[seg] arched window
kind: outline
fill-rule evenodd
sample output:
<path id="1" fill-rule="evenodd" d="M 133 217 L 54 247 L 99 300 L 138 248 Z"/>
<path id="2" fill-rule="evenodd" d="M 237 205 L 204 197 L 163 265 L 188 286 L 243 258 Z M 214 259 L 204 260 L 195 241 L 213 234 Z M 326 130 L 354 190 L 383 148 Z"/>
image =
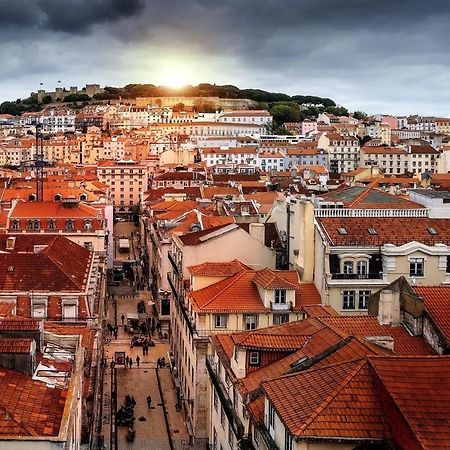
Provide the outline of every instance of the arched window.
<path id="1" fill-rule="evenodd" d="M 47 225 L 48 229 L 53 230 L 56 228 L 56 223 L 54 219 L 49 219 Z"/>
<path id="2" fill-rule="evenodd" d="M 84 223 L 84 229 L 87 230 L 91 230 L 92 228 L 92 220 L 88 219 L 86 219 Z"/>
<path id="3" fill-rule="evenodd" d="M 62 199 L 62 195 L 60 194 L 55 194 L 54 196 L 54 200 L 57 201 L 61 201 Z"/>
<path id="4" fill-rule="evenodd" d="M 36 219 L 33 222 L 33 229 L 35 230 L 39 230 L 40 228 L 40 221 Z"/>
<path id="5" fill-rule="evenodd" d="M 35 201 L 36 199 L 36 194 L 31 194 L 28 196 L 28 200 L 31 201 Z"/>
<path id="6" fill-rule="evenodd" d="M 31 219 L 30 218 L 27 222 L 27 228 L 28 230 L 32 230 L 33 228 L 33 220 Z"/>
<path id="7" fill-rule="evenodd" d="M 80 195 L 80 201 L 87 201 L 87 195 L 83 193 L 83 194 Z"/>
<path id="8" fill-rule="evenodd" d="M 20 228 L 20 224 L 19 220 L 15 219 L 12 222 L 12 229 L 15 230 L 19 230 Z"/>
<path id="9" fill-rule="evenodd" d="M 66 229 L 69 231 L 73 231 L 75 227 L 74 220 L 72 219 L 68 219 L 66 222 Z"/>

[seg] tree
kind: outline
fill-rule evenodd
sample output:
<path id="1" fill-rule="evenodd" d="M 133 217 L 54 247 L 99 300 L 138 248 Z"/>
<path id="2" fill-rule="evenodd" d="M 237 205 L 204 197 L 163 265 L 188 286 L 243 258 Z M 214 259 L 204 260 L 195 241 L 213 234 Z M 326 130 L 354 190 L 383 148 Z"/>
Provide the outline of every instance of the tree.
<path id="1" fill-rule="evenodd" d="M 271 107 L 270 111 L 273 116 L 273 120 L 277 125 L 281 125 L 287 122 L 299 122 L 301 119 L 301 110 L 299 105 L 294 102 L 279 102 Z"/>
<path id="2" fill-rule="evenodd" d="M 179 112 L 184 111 L 185 105 L 181 102 L 176 104 L 172 107 L 173 112 Z"/>
<path id="3" fill-rule="evenodd" d="M 367 114 L 361 111 L 356 111 L 353 113 L 353 117 L 358 120 L 366 120 L 368 118 Z"/>

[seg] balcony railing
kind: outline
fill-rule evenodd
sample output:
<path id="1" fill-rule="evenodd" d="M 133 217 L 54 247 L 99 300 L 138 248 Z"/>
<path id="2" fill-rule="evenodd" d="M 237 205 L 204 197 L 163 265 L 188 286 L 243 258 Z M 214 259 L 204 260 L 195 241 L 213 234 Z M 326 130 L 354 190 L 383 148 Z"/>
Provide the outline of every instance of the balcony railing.
<path id="1" fill-rule="evenodd" d="M 206 366 L 209 376 L 222 405 L 229 422 L 238 440 L 242 439 L 244 432 L 244 427 L 241 421 L 237 415 L 235 411 L 231 401 L 228 395 L 215 371 L 213 358 L 209 355 L 206 359 Z"/>
<path id="2" fill-rule="evenodd" d="M 168 282 L 174 297 L 177 298 L 178 296 L 178 292 L 174 284 L 171 275 L 170 277 L 170 273 L 168 273 L 167 276 Z"/>
<path id="3" fill-rule="evenodd" d="M 359 280 L 382 279 L 384 273 L 380 272 L 376 272 L 374 273 L 361 274 L 351 273 L 332 273 L 330 277 L 334 280 Z"/>
<path id="4" fill-rule="evenodd" d="M 263 427 L 263 425 L 258 428 L 259 433 L 263 440 L 265 445 L 268 450 L 279 450 L 279 449 L 274 440 L 264 425 Z"/>
<path id="5" fill-rule="evenodd" d="M 292 302 L 290 301 L 286 301 L 285 303 L 281 303 L 271 302 L 271 309 L 274 311 L 288 311 L 292 309 Z"/>

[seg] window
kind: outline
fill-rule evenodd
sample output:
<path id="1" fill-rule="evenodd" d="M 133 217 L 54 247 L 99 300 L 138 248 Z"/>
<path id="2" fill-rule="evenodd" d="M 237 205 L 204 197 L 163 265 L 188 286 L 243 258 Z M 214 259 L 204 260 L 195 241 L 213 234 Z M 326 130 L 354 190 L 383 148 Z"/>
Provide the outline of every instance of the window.
<path id="1" fill-rule="evenodd" d="M 40 319 L 41 318 L 47 318 L 47 302 L 46 298 L 36 298 L 32 299 L 32 317 Z"/>
<path id="2" fill-rule="evenodd" d="M 430 228 L 427 228 L 428 233 L 431 235 L 437 235 L 438 233 L 436 229 L 432 227 L 428 227 Z"/>
<path id="3" fill-rule="evenodd" d="M 249 364 L 253 366 L 259 366 L 260 362 L 260 356 L 259 352 L 255 351 L 253 351 L 249 353 Z"/>
<path id="4" fill-rule="evenodd" d="M 292 450 L 293 448 L 293 439 L 291 434 L 289 433 L 287 429 L 285 429 L 285 444 L 284 449 L 287 450 Z"/>
<path id="5" fill-rule="evenodd" d="M 348 310 L 355 309 L 355 291 L 343 291 L 343 308 L 344 310 Z"/>
<path id="6" fill-rule="evenodd" d="M 377 231 L 373 228 L 368 228 L 367 230 L 370 235 L 377 235 Z"/>
<path id="7" fill-rule="evenodd" d="M 76 300 L 67 300 L 63 302 L 62 313 L 63 319 L 71 319 L 73 320 L 77 318 L 77 304 Z"/>
<path id="8" fill-rule="evenodd" d="M 371 291 L 369 290 L 365 290 L 363 291 L 359 291 L 358 300 L 358 309 L 365 310 L 367 309 L 367 303 L 369 298 L 371 294 Z"/>
<path id="9" fill-rule="evenodd" d="M 56 223 L 54 219 L 49 219 L 47 225 L 48 229 L 53 230 L 56 228 Z"/>
<path id="10" fill-rule="evenodd" d="M 14 219 L 12 223 L 12 229 L 15 230 L 19 230 L 20 228 L 20 224 L 18 220 L 16 219 Z"/>
<path id="11" fill-rule="evenodd" d="M 353 261 L 344 261 L 343 264 L 343 273 L 346 274 L 352 274 L 353 272 Z"/>
<path id="12" fill-rule="evenodd" d="M 359 260 L 358 262 L 357 260 L 357 274 L 360 275 L 366 275 L 368 266 L 367 261 L 363 260 Z"/>
<path id="13" fill-rule="evenodd" d="M 85 220 L 84 225 L 84 229 L 87 230 L 91 230 L 92 228 L 92 221 L 90 219 L 86 219 L 88 220 Z"/>
<path id="14" fill-rule="evenodd" d="M 32 230 L 33 228 L 33 220 L 29 219 L 27 222 L 27 228 L 28 230 Z"/>
<path id="15" fill-rule="evenodd" d="M 83 245 L 84 247 L 85 248 L 90 251 L 94 250 L 93 249 L 93 247 L 92 242 L 85 241 Z"/>
<path id="16" fill-rule="evenodd" d="M 257 328 L 257 315 L 246 315 L 245 318 L 245 329 L 248 330 L 253 330 Z"/>
<path id="17" fill-rule="evenodd" d="M 223 314 L 219 315 L 215 315 L 215 328 L 227 328 L 227 322 L 228 316 Z"/>
<path id="18" fill-rule="evenodd" d="M 275 314 L 273 317 L 273 324 L 275 325 L 279 325 L 284 324 L 289 322 L 289 315 L 287 314 Z"/>
<path id="19" fill-rule="evenodd" d="M 275 299 L 275 303 L 278 304 L 286 304 L 286 290 L 282 289 L 276 289 L 274 293 Z"/>
<path id="20" fill-rule="evenodd" d="M 74 220 L 72 219 L 68 219 L 66 222 L 66 229 L 70 231 L 74 230 Z"/>
<path id="21" fill-rule="evenodd" d="M 423 277 L 424 275 L 424 259 L 422 258 L 412 258 L 409 260 L 410 268 L 410 276 L 416 276 Z"/>
<path id="22" fill-rule="evenodd" d="M 338 233 L 341 235 L 346 235 L 348 234 L 346 229 L 344 228 L 338 228 Z"/>

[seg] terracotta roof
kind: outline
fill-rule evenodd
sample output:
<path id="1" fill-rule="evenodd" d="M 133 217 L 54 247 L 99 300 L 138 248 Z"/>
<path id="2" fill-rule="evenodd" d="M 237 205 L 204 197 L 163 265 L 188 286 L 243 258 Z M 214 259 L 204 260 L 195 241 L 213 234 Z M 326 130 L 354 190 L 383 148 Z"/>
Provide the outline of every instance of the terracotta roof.
<path id="1" fill-rule="evenodd" d="M 210 187 L 203 187 L 201 190 L 202 194 L 202 198 L 206 198 L 210 199 L 216 196 L 228 196 L 230 195 L 237 198 L 240 194 L 238 189 L 236 188 L 224 186 L 212 186 Z"/>
<path id="2" fill-rule="evenodd" d="M 446 342 L 446 345 L 450 347 L 450 286 L 414 286 L 414 291 L 424 299 L 424 306 L 426 311 L 436 326 L 442 334 Z"/>
<path id="3" fill-rule="evenodd" d="M 302 307 L 303 311 L 307 314 L 307 318 L 312 318 L 326 316 L 339 316 L 339 315 L 332 307 L 319 304 L 312 304 L 310 305 L 306 305 Z"/>
<path id="4" fill-rule="evenodd" d="M 325 233 L 331 245 L 358 246 L 356 245 L 377 246 L 388 244 L 401 245 L 414 241 L 421 242 L 428 245 L 432 245 L 440 243 L 450 243 L 450 219 L 421 218 L 398 218 L 386 217 L 380 218 L 346 217 L 344 218 L 317 218 L 318 223 Z M 434 228 L 438 234 L 430 234 L 429 229 Z M 339 233 L 339 229 L 345 229 L 348 234 L 343 234 Z M 376 234 L 369 234 L 369 229 L 375 230 Z"/>
<path id="5" fill-rule="evenodd" d="M 26 202 L 20 201 L 10 210 L 10 218 L 88 218 L 90 219 L 97 218 L 98 209 L 80 202 L 76 207 L 65 208 L 61 202 Z"/>
<path id="6" fill-rule="evenodd" d="M 41 328 L 41 321 L 36 319 L 26 319 L 26 318 L 11 316 L 13 317 L 0 318 L 0 331 L 39 331 Z"/>
<path id="7" fill-rule="evenodd" d="M 58 436 L 66 402 L 67 390 L 47 386 L 44 382 L 33 380 L 30 376 L 11 370 L 0 368 L 0 408 L 3 412 L 0 421 L 0 436 Z"/>
<path id="8" fill-rule="evenodd" d="M 298 286 L 298 275 L 296 271 L 293 271 L 297 278 L 297 282 L 295 284 L 290 282 L 284 275 L 284 271 L 278 271 L 272 270 L 268 268 L 264 268 L 264 269 L 257 271 L 253 278 L 253 282 L 258 285 L 266 289 L 296 289 Z"/>
<path id="9" fill-rule="evenodd" d="M 26 338 L 18 339 L 14 338 L 8 339 L 4 338 L 0 338 L 0 353 L 7 353 L 12 354 L 17 353 L 21 353 L 30 354 L 31 350 L 32 339 L 24 339 Z"/>
<path id="10" fill-rule="evenodd" d="M 43 249 L 37 252 L 21 253 L 0 253 L 0 290 L 9 292 L 22 291 L 73 291 L 78 292 L 84 290 L 88 272 L 90 268 L 92 253 L 75 243 L 61 236 L 54 236 L 51 242 Z"/>
<path id="11" fill-rule="evenodd" d="M 240 261 L 236 259 L 230 262 L 220 262 L 216 263 L 212 262 L 207 262 L 197 265 L 188 267 L 188 269 L 192 275 L 198 276 L 217 277 L 229 277 L 246 270 L 250 270 L 250 267 L 247 266 Z"/>
<path id="12" fill-rule="evenodd" d="M 275 380 L 263 383 L 265 393 L 276 409 L 282 420 L 293 436 L 304 438 L 318 437 L 323 438 L 337 438 L 355 440 L 367 439 L 374 440 L 382 440 L 390 436 L 386 422 L 381 399 L 371 380 L 370 368 L 366 360 L 362 359 L 316 369 L 285 376 Z"/>
<path id="13" fill-rule="evenodd" d="M 391 336 L 394 340 L 394 345 L 393 354 L 401 356 L 414 356 L 431 355 L 435 353 L 430 346 L 425 342 L 423 338 L 416 336 L 411 336 L 409 332 L 402 326 L 381 325 L 378 321 L 376 317 L 368 316 L 339 316 L 335 317 L 322 317 L 315 319 L 322 323 L 332 327 L 336 330 L 340 330 L 345 335 L 350 334 L 361 338 L 376 336 Z"/>
<path id="14" fill-rule="evenodd" d="M 257 288 L 253 281 L 254 272 L 249 270 L 240 272 L 233 276 L 201 289 L 189 293 L 190 298 L 192 299 L 194 308 L 199 311 L 206 312 L 265 312 L 266 310 L 260 296 Z"/>
<path id="15" fill-rule="evenodd" d="M 450 410 L 450 357 L 445 355 L 440 357 L 392 358 L 382 357 L 370 357 L 370 362 L 377 376 L 395 405 L 394 414 L 399 411 L 416 437 L 418 448 L 431 449 L 450 449 L 450 428 L 449 424 Z M 403 442 L 404 436 L 401 429 L 393 426 L 392 433 L 395 439 L 402 448 L 406 448 L 407 442 Z"/>

